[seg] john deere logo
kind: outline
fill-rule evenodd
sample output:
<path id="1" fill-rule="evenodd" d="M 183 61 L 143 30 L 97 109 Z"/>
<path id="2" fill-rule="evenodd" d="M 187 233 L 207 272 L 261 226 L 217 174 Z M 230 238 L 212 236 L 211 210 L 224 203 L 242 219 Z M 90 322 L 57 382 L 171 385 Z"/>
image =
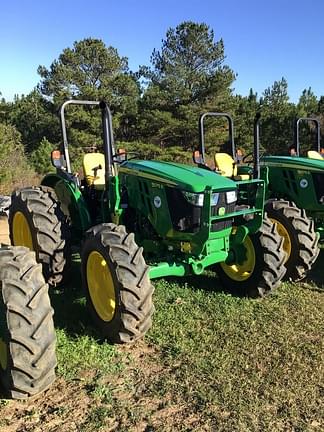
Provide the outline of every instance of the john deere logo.
<path id="1" fill-rule="evenodd" d="M 307 179 L 304 178 L 300 180 L 300 184 L 301 188 L 306 188 L 308 187 L 308 183 Z"/>
<path id="2" fill-rule="evenodd" d="M 220 207 L 218 210 L 218 215 L 220 216 L 224 216 L 226 211 L 225 207 Z"/>
<path id="3" fill-rule="evenodd" d="M 162 199 L 158 196 L 155 196 L 153 202 L 154 202 L 154 206 L 157 208 L 160 208 L 162 203 L 161 200 Z"/>

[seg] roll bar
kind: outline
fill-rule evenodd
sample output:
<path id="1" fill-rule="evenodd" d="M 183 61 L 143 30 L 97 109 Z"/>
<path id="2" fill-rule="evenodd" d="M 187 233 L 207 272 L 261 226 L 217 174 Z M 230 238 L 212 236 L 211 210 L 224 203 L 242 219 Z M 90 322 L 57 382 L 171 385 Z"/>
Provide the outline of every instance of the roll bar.
<path id="1" fill-rule="evenodd" d="M 101 113 L 103 130 L 103 142 L 104 146 L 105 166 L 105 177 L 106 181 L 113 175 L 112 166 L 113 165 L 114 145 L 111 110 L 108 105 L 105 101 L 72 100 L 68 100 L 62 104 L 59 111 L 60 113 L 60 118 L 63 142 L 62 144 L 65 161 L 66 165 L 66 169 L 68 173 L 72 174 L 70 161 L 68 149 L 68 143 L 66 126 L 65 117 L 65 108 L 69 105 L 78 105 L 97 106 L 101 109 Z"/>
<path id="2" fill-rule="evenodd" d="M 253 178 L 257 179 L 260 178 L 260 128 L 261 112 L 257 112 L 254 121 L 254 139 L 253 158 L 254 162 L 253 173 Z"/>
<path id="3" fill-rule="evenodd" d="M 235 155 L 234 132 L 233 118 L 227 113 L 210 112 L 206 112 L 201 115 L 199 119 L 199 150 L 202 157 L 202 162 L 205 163 L 205 154 L 204 131 L 204 119 L 209 116 L 220 117 L 224 117 L 227 119 L 228 123 L 229 140 L 231 145 L 232 156 L 235 161 L 236 155 Z"/>
<path id="4" fill-rule="evenodd" d="M 306 117 L 301 117 L 296 120 L 295 125 L 295 145 L 297 156 L 300 156 L 300 144 L 299 127 L 301 122 L 303 121 L 312 122 L 315 124 L 317 136 L 317 146 L 313 149 L 320 153 L 320 124 L 318 120 L 314 118 Z"/>

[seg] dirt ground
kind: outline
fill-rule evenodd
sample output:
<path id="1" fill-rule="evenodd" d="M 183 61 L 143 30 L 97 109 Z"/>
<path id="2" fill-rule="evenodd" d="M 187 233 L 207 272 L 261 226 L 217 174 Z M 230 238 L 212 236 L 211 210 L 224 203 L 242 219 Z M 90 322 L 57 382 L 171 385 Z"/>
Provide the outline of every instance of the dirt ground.
<path id="1" fill-rule="evenodd" d="M 0 216 L 0 244 L 10 244 L 9 235 L 8 221 L 6 217 L 4 216 L 5 217 Z"/>
<path id="2" fill-rule="evenodd" d="M 7 401 L 7 405 L 1 408 L 0 432 L 41 432 L 45 431 L 66 432 L 78 431 L 77 424 L 83 421 L 90 406 L 90 399 L 82 389 L 80 385 L 72 383 L 68 385 L 64 380 L 58 379 L 52 387 L 45 393 L 36 398 L 25 401 Z"/>
<path id="3" fill-rule="evenodd" d="M 81 371 L 77 379 L 68 382 L 59 376 L 55 382 L 45 393 L 25 401 L 9 400 L 2 400 L 0 391 L 0 432 L 92 432 L 96 431 L 107 432 L 117 432 L 122 431 L 137 432 L 187 430 L 198 430 L 195 425 L 199 424 L 200 418 L 195 413 L 187 412 L 186 406 L 167 403 L 170 399 L 168 394 L 164 394 L 163 398 L 147 396 L 144 383 L 152 381 L 155 375 L 162 373 L 162 366 L 155 363 L 156 355 L 155 350 L 141 341 L 135 346 L 127 349 L 132 360 L 120 376 L 114 377 L 110 375 L 101 383 L 106 384 L 113 388 L 112 396 L 118 400 L 118 405 L 111 405 L 110 399 L 104 403 L 89 391 L 95 380 L 96 371 Z M 109 409 L 109 413 L 104 419 L 100 419 L 100 411 Z M 125 386 L 126 381 L 134 378 L 132 387 Z M 130 406 L 137 418 L 128 415 Z M 142 368 L 143 362 L 147 367 Z M 119 350 L 124 351 L 123 346 Z M 128 377 L 125 382 L 124 376 Z M 128 401 L 133 398 L 133 402 Z"/>
<path id="4" fill-rule="evenodd" d="M 77 430 L 77 422 L 82 422 L 91 404 L 90 399 L 80 385 L 72 383 L 68 384 L 59 378 L 52 387 L 45 393 L 46 397 L 42 395 L 28 401 L 7 401 L 7 405 L 0 404 L 1 415 L 0 416 L 0 432 L 5 432 L 50 431 L 58 431 L 62 432 L 67 431 L 71 432 Z M 0 244 L 10 244 L 8 222 L 7 218 L 0 216 Z M 78 399 L 78 409 L 76 414 L 75 409 L 72 405 Z M 66 412 L 74 412 L 73 415 L 66 415 Z"/>

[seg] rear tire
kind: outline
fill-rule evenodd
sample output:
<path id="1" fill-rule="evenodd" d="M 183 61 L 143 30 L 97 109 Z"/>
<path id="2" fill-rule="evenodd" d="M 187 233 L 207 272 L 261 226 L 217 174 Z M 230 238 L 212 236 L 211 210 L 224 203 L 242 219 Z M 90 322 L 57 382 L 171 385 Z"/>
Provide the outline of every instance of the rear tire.
<path id="1" fill-rule="evenodd" d="M 56 364 L 55 347 L 56 340 L 52 316 L 53 312 L 48 295 L 48 287 L 42 274 L 41 265 L 36 263 L 35 254 L 24 247 L 1 247 L 0 252 L 0 380 L 6 397 L 17 399 L 24 399 L 38 394 L 45 390 L 55 379 L 55 368 Z"/>
<path id="2" fill-rule="evenodd" d="M 314 222 L 307 217 L 305 210 L 299 208 L 292 202 L 281 200 L 271 200 L 267 202 L 265 209 L 269 217 L 273 222 L 277 222 L 277 229 L 284 239 L 284 248 L 287 253 L 287 260 L 285 263 L 286 270 L 285 279 L 288 280 L 299 281 L 305 278 L 318 256 L 320 250 L 317 243 L 319 239 L 314 227 Z"/>
<path id="3" fill-rule="evenodd" d="M 70 233 L 66 217 L 62 211 L 54 190 L 48 187 L 40 186 L 42 187 L 31 187 L 15 191 L 12 196 L 12 200 L 9 215 L 9 226 L 11 243 L 16 246 L 24 246 L 28 247 L 36 252 L 36 260 L 42 264 L 43 272 L 46 281 L 51 285 L 56 285 L 62 282 L 64 276 L 69 271 L 71 255 L 70 250 Z"/>
<path id="4" fill-rule="evenodd" d="M 131 343 L 144 336 L 151 326 L 154 309 L 152 298 L 153 288 L 148 275 L 149 268 L 144 259 L 142 253 L 143 249 L 137 246 L 134 240 L 134 233 L 128 234 L 123 226 L 110 223 L 105 223 L 91 228 L 88 232 L 82 249 L 81 260 L 83 286 L 86 292 L 87 302 L 95 324 L 105 338 L 115 343 Z"/>
<path id="5" fill-rule="evenodd" d="M 245 243 L 247 247 L 246 258 L 242 264 L 236 263 L 229 265 L 222 263 L 217 266 L 217 272 L 220 279 L 226 290 L 231 291 L 238 295 L 252 297 L 252 298 L 263 297 L 274 291 L 279 285 L 286 271 L 284 264 L 286 255 L 282 248 L 283 240 L 278 234 L 274 224 L 265 216 L 260 230 L 256 233 L 249 236 Z"/>

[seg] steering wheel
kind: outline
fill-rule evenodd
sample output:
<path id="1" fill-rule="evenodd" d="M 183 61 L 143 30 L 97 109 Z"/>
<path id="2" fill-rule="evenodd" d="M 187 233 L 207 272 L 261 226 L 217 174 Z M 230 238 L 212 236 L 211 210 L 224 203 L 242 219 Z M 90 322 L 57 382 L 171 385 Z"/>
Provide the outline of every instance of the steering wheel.
<path id="1" fill-rule="evenodd" d="M 140 153 L 135 151 L 131 151 L 129 152 L 124 152 L 116 154 L 113 155 L 113 161 L 120 164 L 126 161 L 127 160 L 135 159 L 136 158 L 140 158 Z M 123 160 L 118 160 L 119 155 L 120 156 L 123 156 L 126 155 L 126 158 Z M 134 156 L 129 157 L 127 156 L 132 155 Z"/>
<path id="2" fill-rule="evenodd" d="M 255 153 L 251 152 L 249 153 L 242 158 L 242 162 L 247 164 L 255 162 L 254 161 L 254 154 Z"/>
<path id="3" fill-rule="evenodd" d="M 250 152 L 242 158 L 242 162 L 247 164 L 251 164 L 254 163 L 254 152 Z M 265 152 L 264 151 L 260 151 L 259 154 L 259 159 L 261 159 L 265 154 Z"/>
<path id="4" fill-rule="evenodd" d="M 141 154 L 139 152 L 133 151 L 129 151 L 131 152 L 127 152 L 127 159 L 128 160 L 139 158 L 141 158 Z M 130 157 L 128 157 L 128 156 L 129 155 L 134 155 Z"/>

